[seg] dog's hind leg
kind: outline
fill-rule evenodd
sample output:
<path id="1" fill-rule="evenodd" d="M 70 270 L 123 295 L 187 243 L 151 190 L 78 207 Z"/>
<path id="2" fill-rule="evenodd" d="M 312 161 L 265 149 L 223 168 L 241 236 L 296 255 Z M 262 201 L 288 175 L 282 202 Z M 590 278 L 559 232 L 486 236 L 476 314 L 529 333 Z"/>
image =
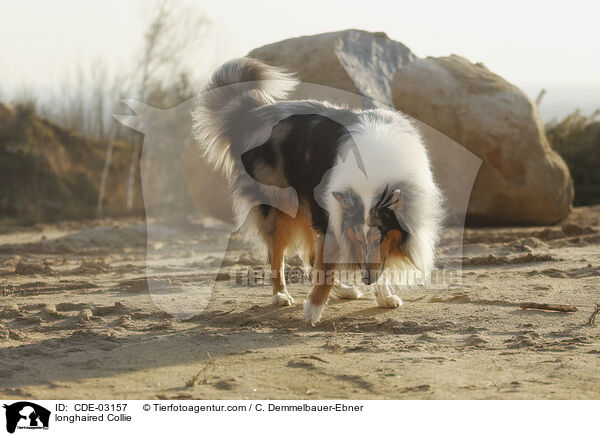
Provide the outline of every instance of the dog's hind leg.
<path id="1" fill-rule="evenodd" d="M 269 259 L 271 270 L 271 277 L 273 289 L 273 294 L 272 301 L 274 305 L 288 306 L 293 304 L 294 300 L 288 292 L 286 288 L 285 277 L 285 252 L 294 235 L 294 229 L 293 220 L 289 217 L 278 211 L 272 210 L 272 213 L 276 214 L 274 217 L 274 225 L 268 241 L 269 253 Z"/>
<path id="2" fill-rule="evenodd" d="M 338 298 L 343 299 L 355 299 L 359 298 L 363 295 L 361 291 L 354 286 L 350 286 L 342 283 L 339 279 L 335 279 L 332 291 Z"/>
<path id="3" fill-rule="evenodd" d="M 303 256 L 303 260 L 309 263 L 310 267 L 314 267 L 315 261 L 315 234 L 309 221 L 305 217 L 305 216 L 299 213 L 296 218 L 296 222 L 298 231 L 298 236 L 299 248 Z"/>

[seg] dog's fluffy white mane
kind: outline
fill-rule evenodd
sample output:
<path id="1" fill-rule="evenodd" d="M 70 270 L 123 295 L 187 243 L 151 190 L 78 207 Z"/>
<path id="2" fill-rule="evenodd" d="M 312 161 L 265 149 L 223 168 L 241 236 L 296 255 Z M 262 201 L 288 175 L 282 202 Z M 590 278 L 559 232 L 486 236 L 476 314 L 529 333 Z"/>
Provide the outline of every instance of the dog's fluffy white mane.
<path id="1" fill-rule="evenodd" d="M 360 197 L 365 207 L 365 214 L 374 205 L 373 203 L 386 185 L 401 185 L 404 205 L 401 215 L 397 217 L 409 230 L 410 236 L 406 247 L 412 264 L 423 274 L 424 280 L 428 280 L 433 267 L 442 212 L 441 207 L 441 194 L 433 179 L 427 151 L 418 132 L 411 122 L 403 115 L 389 111 L 378 109 L 360 113 L 359 122 L 348 127 L 351 137 L 342 147 L 348 147 L 356 145 L 362 164 L 357 161 L 354 153 L 341 153 L 331 172 L 325 196 L 326 209 L 329 213 L 331 227 L 338 241 L 344 241 L 341 227 L 343 209 L 331 192 L 352 190 Z"/>

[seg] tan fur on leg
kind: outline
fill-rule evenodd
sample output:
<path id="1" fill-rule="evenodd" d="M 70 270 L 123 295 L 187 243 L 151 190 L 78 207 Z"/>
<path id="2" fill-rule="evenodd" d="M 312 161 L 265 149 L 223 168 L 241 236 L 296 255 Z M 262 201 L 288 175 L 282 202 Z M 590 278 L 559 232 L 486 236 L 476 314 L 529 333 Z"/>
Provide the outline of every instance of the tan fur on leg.
<path id="1" fill-rule="evenodd" d="M 269 258 L 271 269 L 271 276 L 273 291 L 272 303 L 276 305 L 292 305 L 294 301 L 286 289 L 285 276 L 285 252 L 291 240 L 294 233 L 293 219 L 278 211 L 273 211 L 276 215 L 273 231 L 269 237 Z"/>
<path id="2" fill-rule="evenodd" d="M 318 322 L 324 309 L 334 282 L 335 265 L 323 263 L 323 251 L 324 237 L 320 236 L 316 241 L 315 264 L 313 270 L 313 289 L 308 298 L 304 306 L 304 316 L 306 321 L 313 325 Z"/>

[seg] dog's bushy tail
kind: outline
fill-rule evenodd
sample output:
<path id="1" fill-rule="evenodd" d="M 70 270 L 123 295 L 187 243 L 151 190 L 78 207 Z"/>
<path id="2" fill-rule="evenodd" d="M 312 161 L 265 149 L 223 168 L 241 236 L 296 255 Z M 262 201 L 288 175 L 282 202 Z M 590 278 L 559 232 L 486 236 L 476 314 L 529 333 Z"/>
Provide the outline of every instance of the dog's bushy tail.
<path id="1" fill-rule="evenodd" d="M 193 134 L 208 161 L 216 167 L 222 169 L 228 177 L 233 170 L 234 162 L 231 149 L 233 141 L 252 131 L 250 112 L 254 108 L 286 98 L 299 82 L 293 75 L 281 69 L 267 65 L 257 60 L 246 57 L 229 61 L 215 71 L 205 88 L 200 94 L 198 106 L 193 115 Z"/>

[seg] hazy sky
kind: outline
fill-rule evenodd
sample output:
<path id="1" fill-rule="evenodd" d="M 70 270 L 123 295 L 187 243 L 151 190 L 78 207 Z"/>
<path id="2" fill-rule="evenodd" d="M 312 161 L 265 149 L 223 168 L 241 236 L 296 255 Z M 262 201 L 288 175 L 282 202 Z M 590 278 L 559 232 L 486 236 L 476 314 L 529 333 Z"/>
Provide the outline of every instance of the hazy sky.
<path id="1" fill-rule="evenodd" d="M 585 106 L 600 100 L 600 2 L 575 0 L 555 2 L 513 1 L 492 2 L 478 1 L 324 1 L 262 1 L 200 0 L 191 2 L 204 11 L 213 24 L 212 31 L 218 46 L 204 68 L 233 56 L 243 55 L 253 48 L 290 37 L 351 28 L 385 32 L 392 38 L 402 42 L 419 56 L 439 56 L 457 53 L 475 62 L 482 62 L 489 68 L 532 94 L 544 87 L 549 89 L 548 100 L 560 94 L 572 100 L 567 104 Z M 55 0 L 0 0 L 0 89 L 5 92 L 25 87 L 35 90 L 53 88 L 74 66 L 102 57 L 115 69 L 125 66 L 134 58 L 143 30 L 142 1 L 105 0 L 101 1 Z"/>

